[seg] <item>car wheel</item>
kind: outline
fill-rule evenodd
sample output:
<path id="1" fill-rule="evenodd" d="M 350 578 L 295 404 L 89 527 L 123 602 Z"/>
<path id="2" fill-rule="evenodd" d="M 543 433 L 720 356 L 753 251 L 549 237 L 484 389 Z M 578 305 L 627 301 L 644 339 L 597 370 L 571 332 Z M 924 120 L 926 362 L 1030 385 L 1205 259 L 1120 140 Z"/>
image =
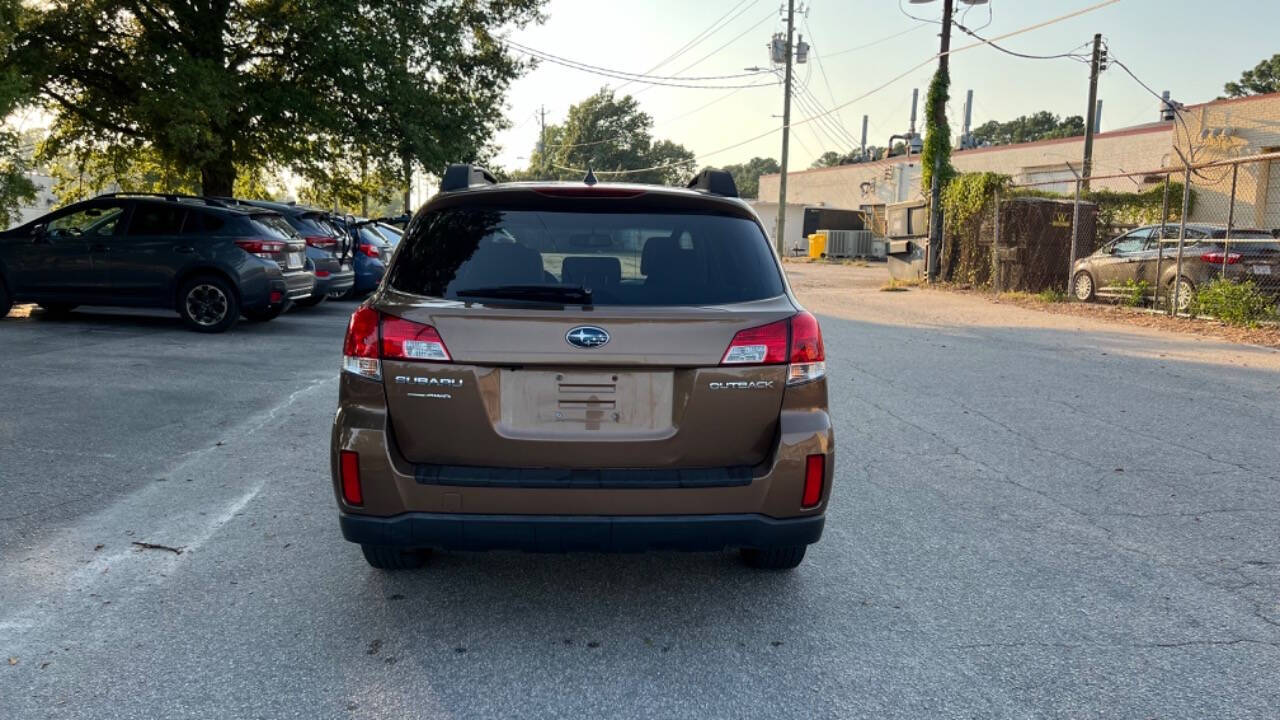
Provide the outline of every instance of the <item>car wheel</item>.
<path id="1" fill-rule="evenodd" d="M 1176 313 L 1182 313 L 1187 312 L 1190 308 L 1195 295 L 1195 286 L 1193 282 L 1185 277 L 1180 277 L 1177 281 L 1170 284 L 1168 295 L 1169 301 L 1172 305 Z"/>
<path id="2" fill-rule="evenodd" d="M 1095 298 L 1096 290 L 1092 276 L 1086 271 L 1080 271 L 1075 277 L 1073 281 L 1073 295 L 1078 300 L 1086 302 L 1091 301 Z"/>
<path id="3" fill-rule="evenodd" d="M 323 294 L 314 294 L 305 298 L 294 301 L 298 307 L 314 307 L 320 304 L 326 299 L 327 295 Z"/>
<path id="4" fill-rule="evenodd" d="M 189 328 L 199 332 L 210 333 L 220 333 L 228 330 L 235 325 L 239 318 L 239 305 L 237 295 L 229 284 L 223 279 L 213 276 L 199 276 L 186 281 L 179 295 L 178 311 Z"/>
<path id="5" fill-rule="evenodd" d="M 78 306 L 77 304 L 63 303 L 40 303 L 39 306 L 44 312 L 51 316 L 60 317 L 66 316 Z"/>
<path id="6" fill-rule="evenodd" d="M 758 569 L 779 570 L 792 569 L 798 566 L 804 558 L 807 548 L 806 544 L 796 546 L 783 546 L 763 548 L 745 548 L 740 552 L 744 561 L 749 567 Z"/>
<path id="7" fill-rule="evenodd" d="M 399 547 L 362 544 L 361 549 L 368 564 L 375 568 L 385 570 L 404 570 L 421 568 L 426 562 L 430 552 L 423 550 L 407 550 Z"/>
<path id="8" fill-rule="evenodd" d="M 12 299 L 2 279 L 0 279 L 0 318 L 7 316 L 11 309 L 13 304 Z"/>
<path id="9" fill-rule="evenodd" d="M 286 301 L 274 307 L 266 310 L 245 310 L 243 313 L 244 317 L 255 322 L 264 322 L 272 320 L 278 317 L 289 309 L 293 305 L 293 301 Z"/>

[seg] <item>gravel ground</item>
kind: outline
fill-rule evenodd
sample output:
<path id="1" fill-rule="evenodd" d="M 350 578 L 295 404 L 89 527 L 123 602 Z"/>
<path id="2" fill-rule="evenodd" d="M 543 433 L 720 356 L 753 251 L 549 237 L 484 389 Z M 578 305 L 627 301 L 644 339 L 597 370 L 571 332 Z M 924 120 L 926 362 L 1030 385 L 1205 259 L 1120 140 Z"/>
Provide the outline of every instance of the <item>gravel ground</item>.
<path id="1" fill-rule="evenodd" d="M 398 717 L 1269 718 L 1280 705 L 1280 449 L 1275 441 L 1280 352 L 1203 337 L 1026 309 L 950 292 L 880 293 L 884 268 L 789 266 L 793 284 L 823 323 L 840 452 L 827 533 L 798 571 L 779 574 L 749 572 L 730 554 L 565 555 L 445 554 L 421 572 L 386 574 L 371 570 L 337 531 L 325 457 L 341 335 L 351 306 L 331 304 L 214 338 L 186 333 L 169 317 L 123 312 L 78 312 L 68 321 L 10 317 L 0 330 L 0 716 L 19 718 Z M 182 550 L 143 549 L 135 541 Z"/>

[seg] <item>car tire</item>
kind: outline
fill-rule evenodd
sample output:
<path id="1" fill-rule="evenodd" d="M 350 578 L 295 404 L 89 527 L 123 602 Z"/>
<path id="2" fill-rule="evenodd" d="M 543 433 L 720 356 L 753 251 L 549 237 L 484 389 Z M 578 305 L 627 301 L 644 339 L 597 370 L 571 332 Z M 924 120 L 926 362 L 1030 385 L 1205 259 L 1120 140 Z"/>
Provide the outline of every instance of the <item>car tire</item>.
<path id="1" fill-rule="evenodd" d="M 1176 314 L 1187 312 L 1195 296 L 1196 286 L 1189 278 L 1182 276 L 1176 281 L 1171 281 L 1167 289 L 1166 297 Z"/>
<path id="2" fill-rule="evenodd" d="M 1074 276 L 1072 286 L 1072 296 L 1077 300 L 1084 302 L 1088 302 L 1093 301 L 1096 297 L 1096 286 L 1092 277 L 1088 271 L 1081 271 Z"/>
<path id="3" fill-rule="evenodd" d="M 305 298 L 294 301 L 294 304 L 299 307 L 314 307 L 322 303 L 327 298 L 327 294 L 314 294 Z"/>
<path id="4" fill-rule="evenodd" d="M 266 310 L 246 310 L 242 313 L 246 319 L 255 322 L 266 322 L 275 319 L 288 310 L 293 305 L 293 301 L 286 301 L 274 307 Z"/>
<path id="5" fill-rule="evenodd" d="M 40 303 L 39 307 L 47 314 L 54 317 L 64 317 L 74 310 L 78 305 L 70 303 Z"/>
<path id="6" fill-rule="evenodd" d="M 807 546 L 802 544 L 797 546 L 782 546 L 762 548 L 745 548 L 741 550 L 742 559 L 750 568 L 771 570 L 784 570 L 796 568 L 805 557 Z"/>
<path id="7" fill-rule="evenodd" d="M 408 550 L 397 547 L 365 544 L 361 544 L 361 549 L 365 559 L 371 567 L 383 570 L 407 570 L 421 568 L 426 562 L 430 552 L 423 550 Z"/>
<path id="8" fill-rule="evenodd" d="M 200 275 L 187 280 L 183 285 L 178 297 L 178 311 L 188 328 L 201 333 L 220 333 L 231 329 L 238 321 L 240 316 L 238 296 L 230 284 L 222 278 L 210 275 Z"/>
<path id="9" fill-rule="evenodd" d="M 12 308 L 13 304 L 12 298 L 9 293 L 3 279 L 0 279 L 0 318 L 6 317 Z"/>

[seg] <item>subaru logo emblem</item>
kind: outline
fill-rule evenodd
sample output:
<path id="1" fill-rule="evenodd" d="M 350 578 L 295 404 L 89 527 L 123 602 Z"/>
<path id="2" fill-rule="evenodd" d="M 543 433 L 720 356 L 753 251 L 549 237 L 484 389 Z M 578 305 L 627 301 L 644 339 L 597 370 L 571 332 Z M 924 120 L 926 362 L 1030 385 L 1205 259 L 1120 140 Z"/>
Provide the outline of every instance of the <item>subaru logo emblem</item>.
<path id="1" fill-rule="evenodd" d="M 579 326 L 569 330 L 565 337 L 569 344 L 579 348 L 587 349 L 598 348 L 608 343 L 610 339 L 610 334 L 601 328 L 593 326 Z"/>

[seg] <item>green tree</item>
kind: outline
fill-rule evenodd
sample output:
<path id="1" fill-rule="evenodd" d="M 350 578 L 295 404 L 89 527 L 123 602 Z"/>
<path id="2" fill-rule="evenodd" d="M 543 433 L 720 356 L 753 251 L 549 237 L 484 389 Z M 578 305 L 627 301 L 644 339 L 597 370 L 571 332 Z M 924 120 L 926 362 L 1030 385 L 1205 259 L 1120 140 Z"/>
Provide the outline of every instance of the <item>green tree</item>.
<path id="1" fill-rule="evenodd" d="M 491 29 L 520 25 L 537 18 L 543 0 L 412 0 L 395 4 L 355 0 L 216 0 L 196 3 L 185 0 L 52 0 L 34 7 L 0 66 L 22 73 L 57 117 L 50 151 L 79 143 L 146 146 L 182 172 L 198 172 L 204 193 L 232 194 L 239 168 L 299 163 L 334 143 L 366 152 L 372 162 L 419 163 L 433 171 L 441 166 L 441 153 L 457 153 L 485 142 L 496 125 L 498 97 L 521 68 L 492 37 Z"/>
<path id="2" fill-rule="evenodd" d="M 1241 97 L 1257 94 L 1266 94 L 1280 91 L 1280 52 L 1260 62 L 1252 70 L 1245 70 L 1242 74 L 1239 82 L 1227 82 L 1224 87 L 1228 97 Z"/>
<path id="3" fill-rule="evenodd" d="M 1085 122 L 1082 116 L 1069 116 L 1062 118 L 1048 111 L 1041 111 L 1031 115 L 1019 117 L 1004 123 L 992 120 L 973 129 L 972 134 L 975 140 L 983 144 L 1000 145 L 1035 141 L 1039 140 L 1080 136 L 1085 133 Z"/>
<path id="4" fill-rule="evenodd" d="M 754 157 L 744 163 L 724 166 L 724 170 L 729 172 L 733 177 L 740 196 L 744 198 L 758 198 L 759 176 L 766 174 L 772 174 L 780 172 L 780 167 L 777 161 L 772 158 Z"/>
<path id="5" fill-rule="evenodd" d="M 847 156 L 835 151 L 826 151 L 811 163 L 811 168 L 819 168 L 832 167 L 847 164 Z"/>
<path id="6" fill-rule="evenodd" d="M 654 141 L 651 133 L 653 118 L 639 109 L 637 101 L 629 95 L 618 98 L 613 91 L 606 88 L 570 108 L 565 124 L 548 128 L 545 154 L 542 148 L 536 149 L 531 157 L 530 172 L 544 178 L 581 179 L 583 170 L 589 168 L 596 171 L 647 170 L 616 176 L 602 176 L 633 182 L 659 184 L 678 184 L 691 175 L 695 164 L 694 153 L 668 140 Z"/>
<path id="7" fill-rule="evenodd" d="M 36 188 L 26 174 L 29 168 L 31 154 L 21 134 L 7 127 L 0 129 L 0 228 L 8 227 L 17 217 L 20 209 L 35 199 Z M 0 120 L 6 117 L 27 99 L 30 89 L 26 78 L 13 68 L 0 66 Z M 20 0 L 0 0 L 0 54 L 7 54 L 12 51 L 16 33 L 27 11 Z"/>

